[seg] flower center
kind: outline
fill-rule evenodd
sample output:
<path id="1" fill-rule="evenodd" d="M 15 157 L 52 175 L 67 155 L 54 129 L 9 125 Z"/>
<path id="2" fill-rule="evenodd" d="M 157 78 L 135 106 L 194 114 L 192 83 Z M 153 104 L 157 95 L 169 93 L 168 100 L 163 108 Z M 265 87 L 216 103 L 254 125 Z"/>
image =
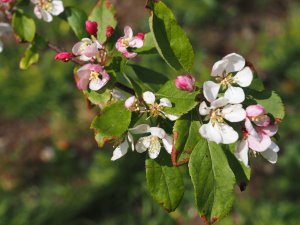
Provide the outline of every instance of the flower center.
<path id="1" fill-rule="evenodd" d="M 161 108 L 162 107 L 158 105 L 160 104 L 154 103 L 155 104 L 151 105 L 149 111 L 150 109 L 150 115 L 153 117 L 158 117 L 161 113 L 160 114 Z"/>
<path id="2" fill-rule="evenodd" d="M 268 115 L 262 114 L 264 115 L 255 116 L 257 117 L 253 117 L 250 119 L 254 122 L 260 123 L 264 122 L 268 120 Z"/>
<path id="3" fill-rule="evenodd" d="M 130 46 L 129 45 L 130 39 L 128 38 L 123 38 L 122 41 L 122 43 L 126 48 Z"/>
<path id="4" fill-rule="evenodd" d="M 216 81 L 218 81 L 221 85 L 223 89 L 225 89 L 230 85 L 236 82 L 234 81 L 233 77 L 233 74 L 231 73 L 229 73 L 226 77 L 226 75 L 222 77 L 216 77 Z"/>
<path id="5" fill-rule="evenodd" d="M 93 70 L 90 74 L 89 80 L 93 80 L 98 79 L 98 78 L 100 74 L 94 71 Z"/>
<path id="6" fill-rule="evenodd" d="M 52 9 L 52 0 L 40 0 L 39 5 L 40 7 L 46 11 L 51 11 Z"/>
<path id="7" fill-rule="evenodd" d="M 210 114 L 210 117 L 213 124 L 218 123 L 224 123 L 224 120 L 220 109 L 214 109 L 216 110 L 212 110 Z"/>

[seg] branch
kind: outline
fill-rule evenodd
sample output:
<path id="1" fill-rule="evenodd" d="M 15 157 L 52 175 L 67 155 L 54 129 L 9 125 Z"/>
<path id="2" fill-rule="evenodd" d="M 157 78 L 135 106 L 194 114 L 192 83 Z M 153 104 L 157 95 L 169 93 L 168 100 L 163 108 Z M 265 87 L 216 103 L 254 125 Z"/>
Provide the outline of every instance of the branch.
<path id="1" fill-rule="evenodd" d="M 122 84 L 123 83 L 116 82 L 115 84 L 115 88 L 116 87 L 130 94 L 135 95 L 135 92 L 132 88 L 128 87 L 127 86 Z"/>

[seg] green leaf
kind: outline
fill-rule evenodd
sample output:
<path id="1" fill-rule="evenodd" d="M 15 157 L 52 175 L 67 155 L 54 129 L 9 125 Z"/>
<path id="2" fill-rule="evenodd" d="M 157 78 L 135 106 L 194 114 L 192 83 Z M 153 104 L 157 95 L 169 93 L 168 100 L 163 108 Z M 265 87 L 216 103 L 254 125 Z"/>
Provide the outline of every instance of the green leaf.
<path id="1" fill-rule="evenodd" d="M 100 107 L 102 108 L 106 107 L 106 106 L 111 98 L 111 91 L 110 89 L 106 89 L 104 90 L 100 90 L 100 92 L 92 91 L 93 90 L 88 91 L 84 91 L 84 93 L 87 97 L 89 101 L 93 104 L 98 105 L 102 106 Z"/>
<path id="2" fill-rule="evenodd" d="M 203 139 L 197 143 L 191 155 L 189 163 L 189 170 L 194 188 L 197 207 L 200 215 L 205 220 L 207 224 L 211 224 L 227 215 L 232 207 L 234 200 L 234 192 L 235 176 L 227 160 L 224 150 L 221 146 Z"/>
<path id="3" fill-rule="evenodd" d="M 30 17 L 24 14 L 22 11 L 19 10 L 14 12 L 12 20 L 12 26 L 16 34 L 20 39 L 22 41 L 32 42 L 35 36 L 36 28 L 34 20 Z"/>
<path id="4" fill-rule="evenodd" d="M 124 107 L 124 102 L 122 101 L 118 101 L 104 108 L 100 115 L 96 117 L 93 121 L 91 125 L 91 128 L 95 130 L 95 138 L 97 142 L 100 147 L 103 147 L 106 142 L 118 138 L 127 130 L 130 123 L 131 117 L 131 112 Z"/>
<path id="5" fill-rule="evenodd" d="M 34 45 L 30 44 L 26 50 L 24 55 L 21 60 L 19 65 L 20 69 L 26 70 L 27 69 L 33 64 L 38 62 L 39 58 L 39 52 L 38 54 L 37 49 Z"/>
<path id="6" fill-rule="evenodd" d="M 268 91 L 268 90 L 260 92 L 253 90 L 247 89 L 245 90 L 247 98 L 245 103 L 248 105 L 254 104 L 258 104 L 263 105 L 267 112 L 271 114 L 274 118 L 283 119 L 285 115 L 285 111 L 284 106 L 282 100 L 278 94 L 276 92 L 272 91 Z"/>
<path id="7" fill-rule="evenodd" d="M 169 99 L 172 103 L 173 108 L 164 108 L 164 112 L 175 115 L 180 116 L 192 110 L 198 103 L 196 100 L 196 98 L 199 93 L 197 92 L 189 92 L 180 90 L 176 88 L 174 80 L 170 80 L 162 87 L 156 95 L 157 97 L 162 98 L 164 97 Z"/>
<path id="8" fill-rule="evenodd" d="M 98 40 L 102 43 L 106 40 L 106 27 L 111 25 L 114 29 L 115 28 L 117 24 L 117 22 L 115 18 L 115 10 L 113 6 L 111 4 L 109 0 L 99 0 L 91 13 L 89 17 L 89 20 L 96 21 L 98 24 L 98 31 L 97 36 Z"/>
<path id="9" fill-rule="evenodd" d="M 184 192 L 184 184 L 182 175 L 179 168 L 171 166 L 170 160 L 165 160 L 170 158 L 169 154 L 163 159 L 165 157 L 161 157 L 163 152 L 161 152 L 159 158 L 155 160 L 149 159 L 146 160 L 146 176 L 147 182 L 151 195 L 156 202 L 162 206 L 169 212 L 174 211 L 179 204 L 183 196 Z"/>
<path id="10" fill-rule="evenodd" d="M 81 39 L 88 36 L 88 35 L 85 29 L 85 23 L 87 19 L 87 16 L 85 12 L 81 10 L 74 7 L 66 7 L 64 11 L 61 15 L 61 17 L 67 21 L 78 39 Z"/>
<path id="11" fill-rule="evenodd" d="M 134 52 L 141 54 L 149 54 L 156 53 L 155 44 L 154 40 L 153 35 L 150 31 L 149 33 L 146 33 L 145 36 L 143 47 L 138 49 L 135 49 Z"/>
<path id="12" fill-rule="evenodd" d="M 193 66 L 194 60 L 194 54 L 192 46 L 186 34 L 182 28 L 178 25 L 174 16 L 171 10 L 161 1 L 154 4 L 152 13 L 149 19 L 150 28 L 153 35 L 155 44 L 158 51 L 162 58 L 173 68 L 178 71 L 185 72 L 190 72 Z"/>
<path id="13" fill-rule="evenodd" d="M 175 122 L 173 129 L 175 148 L 177 161 L 178 163 L 188 161 L 193 150 L 199 141 L 203 140 L 202 139 L 199 133 L 200 124 L 197 110 L 196 109 L 191 112 L 183 116 Z"/>

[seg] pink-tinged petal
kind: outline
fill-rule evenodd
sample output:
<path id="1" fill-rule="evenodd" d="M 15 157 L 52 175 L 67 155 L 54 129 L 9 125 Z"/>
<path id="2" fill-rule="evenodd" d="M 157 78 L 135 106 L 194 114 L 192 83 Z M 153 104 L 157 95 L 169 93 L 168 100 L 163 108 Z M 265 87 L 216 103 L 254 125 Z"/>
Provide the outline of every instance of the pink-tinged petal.
<path id="1" fill-rule="evenodd" d="M 251 83 L 253 79 L 253 75 L 252 71 L 249 67 L 245 67 L 245 68 L 237 73 L 233 78 L 233 79 L 239 86 L 244 87 L 248 87 Z"/>
<path id="2" fill-rule="evenodd" d="M 123 38 L 119 38 L 115 45 L 116 49 L 120 52 L 122 53 L 127 51 L 126 45 L 125 47 L 122 42 Z"/>
<path id="3" fill-rule="evenodd" d="M 271 140 L 269 136 L 259 133 L 255 136 L 250 135 L 248 136 L 248 140 L 249 148 L 250 148 L 255 151 L 260 152 L 265 151 L 271 144 Z"/>
<path id="4" fill-rule="evenodd" d="M 152 136 L 155 136 L 160 138 L 161 139 L 162 139 L 166 137 L 166 133 L 162 128 L 156 127 L 152 127 L 148 130 L 150 131 Z"/>
<path id="5" fill-rule="evenodd" d="M 169 154 L 171 154 L 173 146 L 173 140 L 172 136 L 168 135 L 167 134 L 163 140 L 162 138 L 162 140 L 164 147 Z"/>
<path id="6" fill-rule="evenodd" d="M 192 92 L 194 89 L 195 78 L 191 75 L 184 75 L 182 76 L 177 76 L 175 82 L 176 87 L 181 90 Z"/>
<path id="7" fill-rule="evenodd" d="M 221 143 L 226 144 L 231 144 L 237 141 L 239 136 L 238 137 L 238 133 L 230 126 L 226 124 L 220 123 L 219 125 L 219 129 L 222 139 Z"/>
<path id="8" fill-rule="evenodd" d="M 86 47 L 84 51 L 83 52 L 83 53 L 86 57 L 91 58 L 96 56 L 98 52 L 97 43 L 94 43 Z"/>
<path id="9" fill-rule="evenodd" d="M 220 60 L 218 61 L 214 64 L 212 68 L 211 75 L 213 77 L 220 76 L 218 77 L 223 77 L 223 75 L 225 71 L 225 69 L 228 63 L 228 61 L 224 60 Z"/>
<path id="10" fill-rule="evenodd" d="M 247 140 L 242 140 L 236 145 L 235 154 L 236 158 L 241 161 L 245 164 L 245 166 L 249 167 L 248 162 L 249 158 L 248 160 L 248 150 L 249 152 L 248 144 Z"/>
<path id="11" fill-rule="evenodd" d="M 206 115 L 208 115 L 210 113 L 210 109 L 207 105 L 205 101 L 204 101 L 200 104 L 199 109 L 199 114 L 203 116 Z"/>
<path id="12" fill-rule="evenodd" d="M 42 19 L 42 15 L 41 8 L 39 6 L 35 6 L 34 9 L 34 13 L 38 19 Z"/>
<path id="13" fill-rule="evenodd" d="M 251 105 L 246 108 L 247 117 L 255 117 L 265 114 L 266 112 L 263 106 L 259 105 Z"/>
<path id="14" fill-rule="evenodd" d="M 42 17 L 44 21 L 49 22 L 51 22 L 53 19 L 52 15 L 47 11 L 43 10 L 41 10 Z"/>
<path id="15" fill-rule="evenodd" d="M 217 143 L 218 144 L 222 142 L 222 137 L 220 133 L 219 128 L 217 124 L 216 123 L 214 127 L 210 121 L 208 124 L 204 124 L 200 127 L 199 132 L 201 136 L 205 138 L 209 141 L 212 141 Z"/>
<path id="16" fill-rule="evenodd" d="M 129 43 L 129 47 L 134 48 L 139 48 L 143 47 L 144 41 L 139 38 L 136 37 L 132 39 Z"/>
<path id="17" fill-rule="evenodd" d="M 82 43 L 83 42 L 78 42 L 73 46 L 72 51 L 72 53 L 77 56 L 81 55 L 81 50 L 80 50 Z"/>
<path id="18" fill-rule="evenodd" d="M 243 121 L 246 117 L 246 113 L 244 109 L 243 109 L 241 104 L 236 104 L 234 105 L 228 105 L 223 108 L 222 113 L 225 119 L 231 122 L 238 122 Z"/>
<path id="19" fill-rule="evenodd" d="M 125 26 L 124 31 L 125 36 L 123 37 L 131 39 L 133 36 L 133 32 L 131 27 L 129 26 Z"/>
<path id="20" fill-rule="evenodd" d="M 279 147 L 273 142 L 272 143 L 269 148 L 265 151 L 261 152 L 261 155 L 271 163 L 274 164 L 277 162 L 278 156 Z"/>
<path id="21" fill-rule="evenodd" d="M 222 107 L 228 104 L 228 99 L 223 97 L 221 97 L 217 99 L 212 102 L 211 103 L 211 109 L 214 109 Z"/>
<path id="22" fill-rule="evenodd" d="M 236 72 L 242 70 L 244 67 L 246 63 L 244 58 L 240 55 L 235 53 L 232 53 L 227 55 L 222 59 L 228 61 L 228 64 L 226 66 L 226 72 L 227 74 L 232 72 Z"/>
<path id="23" fill-rule="evenodd" d="M 78 89 L 83 90 L 87 90 L 87 89 L 89 82 L 89 75 L 81 78 L 80 78 L 78 82 L 77 81 L 77 85 Z"/>
<path id="24" fill-rule="evenodd" d="M 270 125 L 271 121 L 270 117 L 267 115 L 264 115 L 260 116 L 258 118 L 254 118 L 253 123 L 254 121 L 255 125 L 259 126 L 260 127 L 266 127 Z"/>
<path id="25" fill-rule="evenodd" d="M 128 130 L 133 134 L 140 134 L 149 133 L 150 131 L 150 126 L 147 124 L 141 124 L 135 127 Z"/>
<path id="26" fill-rule="evenodd" d="M 127 58 L 129 59 L 133 58 L 137 56 L 137 53 L 133 52 L 124 51 L 123 53 L 122 51 L 122 55 Z"/>
<path id="27" fill-rule="evenodd" d="M 257 127 L 258 132 L 264 133 L 265 134 L 271 137 L 275 135 L 276 134 L 278 130 L 278 126 L 276 125 L 270 125 L 266 127 Z"/>
<path id="28" fill-rule="evenodd" d="M 224 97 L 227 98 L 229 101 L 229 103 L 234 104 L 242 103 L 245 99 L 245 95 L 243 89 L 239 87 L 234 87 L 230 85 L 226 91 L 225 90 Z"/>
<path id="29" fill-rule="evenodd" d="M 250 120 L 247 118 L 245 120 L 245 126 L 246 130 L 249 135 L 256 136 L 258 135 Z"/>
<path id="30" fill-rule="evenodd" d="M 83 66 L 78 69 L 77 74 L 79 78 L 87 77 L 89 78 L 91 72 L 90 67 L 91 64 L 87 64 Z"/>
<path id="31" fill-rule="evenodd" d="M 172 107 L 172 104 L 170 100 L 166 98 L 161 98 L 160 101 L 159 106 L 170 107 L 168 108 Z"/>
<path id="32" fill-rule="evenodd" d="M 113 156 L 112 156 L 111 160 L 114 161 L 120 158 L 126 154 L 128 150 L 129 146 L 128 142 L 127 141 L 126 139 L 125 141 L 118 146 L 113 152 Z"/>
<path id="33" fill-rule="evenodd" d="M 206 81 L 205 83 L 204 81 L 203 88 L 203 93 L 205 97 L 209 102 L 214 102 L 212 101 L 216 100 L 217 96 L 219 92 L 220 86 L 220 84 L 218 84 L 212 81 Z"/>
<path id="34" fill-rule="evenodd" d="M 125 102 L 125 104 L 124 104 L 127 109 L 129 109 L 134 105 L 136 101 L 136 97 L 134 96 L 132 96 L 128 98 Z"/>
<path id="35" fill-rule="evenodd" d="M 104 73 L 104 71 L 102 67 L 98 64 L 86 64 L 89 65 L 89 69 L 98 73 L 102 73 L 100 74 Z"/>
<path id="36" fill-rule="evenodd" d="M 143 100 L 148 104 L 153 105 L 155 102 L 155 97 L 154 93 L 153 93 L 149 91 L 145 92 L 143 94 Z"/>

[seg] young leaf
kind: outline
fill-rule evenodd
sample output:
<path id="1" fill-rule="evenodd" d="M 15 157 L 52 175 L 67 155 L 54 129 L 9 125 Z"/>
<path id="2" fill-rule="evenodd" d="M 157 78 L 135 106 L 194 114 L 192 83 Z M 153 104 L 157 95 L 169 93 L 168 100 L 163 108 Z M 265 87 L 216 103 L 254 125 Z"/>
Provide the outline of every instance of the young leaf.
<path id="1" fill-rule="evenodd" d="M 199 93 L 197 92 L 188 92 L 177 89 L 175 85 L 175 81 L 174 80 L 170 80 L 162 87 L 156 95 L 160 98 L 164 97 L 169 99 L 172 103 L 173 107 L 171 108 L 166 108 L 163 110 L 167 113 L 175 115 L 180 116 L 188 112 L 194 108 L 198 103 L 196 100 L 196 98 Z"/>
<path id="2" fill-rule="evenodd" d="M 32 42 L 35 36 L 36 28 L 34 20 L 30 17 L 24 14 L 22 11 L 19 10 L 14 12 L 12 20 L 12 25 L 13 29 L 16 34 L 20 39 L 22 41 Z"/>
<path id="3" fill-rule="evenodd" d="M 79 9 L 72 7 L 66 7 L 64 11 L 61 15 L 63 19 L 65 19 L 69 24 L 78 39 L 81 39 L 88 36 L 88 35 L 85 29 L 85 21 L 87 20 L 87 16 L 85 12 Z"/>
<path id="4" fill-rule="evenodd" d="M 30 44 L 27 48 L 24 55 L 21 60 L 19 65 L 20 69 L 24 70 L 28 69 L 31 65 L 38 62 L 39 58 L 39 53 L 37 52 L 37 48 L 32 44 Z"/>
<path id="5" fill-rule="evenodd" d="M 99 146 L 99 147 L 103 147 L 106 142 L 119 137 L 127 130 L 130 123 L 131 117 L 131 112 L 124 107 L 124 102 L 122 101 L 118 101 L 104 108 L 100 115 L 96 117 L 95 118 L 92 123 L 91 128 L 95 130 L 95 138 Z"/>
<path id="6" fill-rule="evenodd" d="M 111 25 L 114 29 L 115 28 L 117 24 L 117 22 L 115 18 L 115 10 L 113 6 L 111 4 L 109 0 L 99 0 L 91 13 L 89 17 L 89 20 L 96 21 L 98 24 L 98 30 L 97 37 L 101 44 L 102 43 L 106 40 L 106 27 Z"/>
<path id="7" fill-rule="evenodd" d="M 152 11 L 151 15 L 149 19 L 150 28 L 153 35 L 155 44 L 158 51 L 162 58 L 173 68 L 178 71 L 186 72 L 190 72 L 193 66 L 194 60 L 194 54 L 192 46 L 186 34 L 182 28 L 178 25 L 174 16 L 171 10 L 161 1 L 153 3 Z"/>
<path id="8" fill-rule="evenodd" d="M 189 163 L 189 170 L 194 188 L 197 207 L 200 215 L 207 224 L 211 224 L 221 219 L 226 216 L 232 207 L 234 199 L 234 193 L 235 175 L 231 169 L 222 146 L 203 139 L 197 143 L 191 155 Z"/>
<path id="9" fill-rule="evenodd" d="M 162 157 L 162 151 L 159 158 L 155 160 L 149 159 L 146 160 L 146 176 L 147 182 L 151 195 L 157 203 L 161 205 L 169 212 L 171 212 L 175 210 L 179 204 L 183 196 L 184 192 L 184 184 L 182 175 L 178 167 L 172 167 L 169 161 L 169 155 L 166 155 L 166 157 Z"/>

